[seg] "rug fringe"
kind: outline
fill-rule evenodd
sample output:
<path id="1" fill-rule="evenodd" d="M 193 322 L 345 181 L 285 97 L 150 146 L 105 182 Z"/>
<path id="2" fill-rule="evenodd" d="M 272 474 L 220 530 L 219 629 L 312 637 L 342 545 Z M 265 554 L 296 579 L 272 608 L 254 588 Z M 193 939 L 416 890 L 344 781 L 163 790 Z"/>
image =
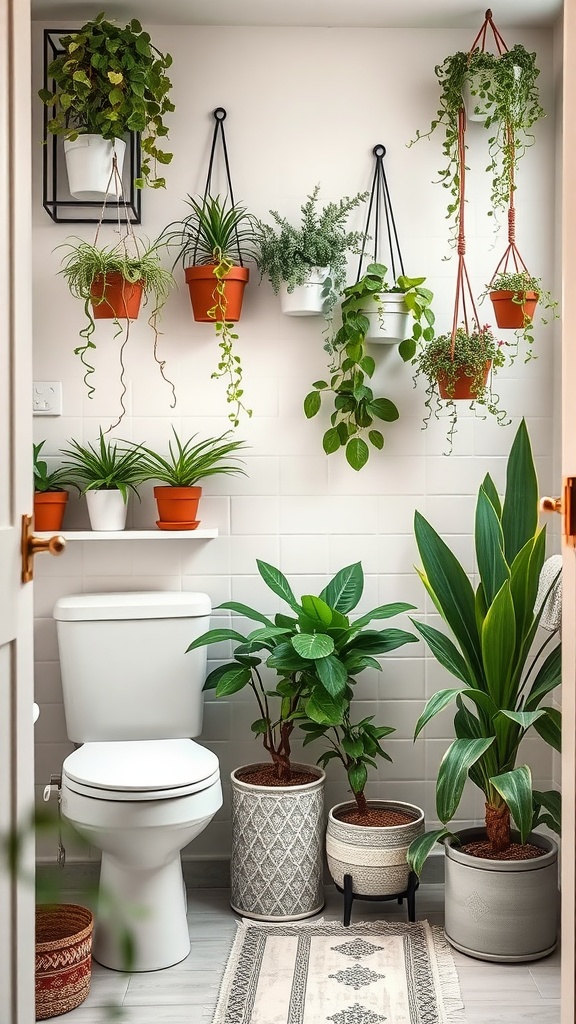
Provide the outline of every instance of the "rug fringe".
<path id="1" fill-rule="evenodd" d="M 435 964 L 440 985 L 441 997 L 445 1013 L 445 1024 L 466 1024 L 464 1008 L 457 971 L 449 944 L 446 940 L 443 928 L 429 925 L 432 943 L 435 955 Z"/>

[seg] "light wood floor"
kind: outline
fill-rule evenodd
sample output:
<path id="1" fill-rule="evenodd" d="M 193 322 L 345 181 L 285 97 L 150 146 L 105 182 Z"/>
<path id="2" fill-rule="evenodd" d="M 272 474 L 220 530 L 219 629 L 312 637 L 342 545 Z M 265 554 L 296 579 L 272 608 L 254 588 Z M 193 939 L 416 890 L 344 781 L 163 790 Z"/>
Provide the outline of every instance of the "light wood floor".
<path id="1" fill-rule="evenodd" d="M 114 1018 L 108 1008 L 122 1006 L 122 1024 L 197 1024 L 211 1021 L 221 978 L 235 931 L 236 916 L 228 906 L 226 890 L 199 890 L 190 891 L 188 913 L 192 951 L 187 959 L 174 967 L 158 972 L 135 974 L 122 974 L 94 964 L 90 995 L 82 1006 L 60 1018 L 68 1024 L 106 1024 Z M 558 951 L 546 959 L 522 965 L 495 965 L 471 959 L 453 951 L 460 980 L 467 1024 L 558 1024 L 560 1017 L 560 955 Z M 434 924 L 443 924 L 443 887 L 439 885 L 423 885 L 417 895 L 417 916 Z M 394 902 L 379 904 L 358 901 L 354 905 L 352 922 L 371 918 L 375 915 L 405 918 L 405 911 Z M 330 886 L 323 915 L 328 919 L 340 919 L 342 897 Z M 80 894 L 67 893 L 65 899 L 81 902 Z"/>

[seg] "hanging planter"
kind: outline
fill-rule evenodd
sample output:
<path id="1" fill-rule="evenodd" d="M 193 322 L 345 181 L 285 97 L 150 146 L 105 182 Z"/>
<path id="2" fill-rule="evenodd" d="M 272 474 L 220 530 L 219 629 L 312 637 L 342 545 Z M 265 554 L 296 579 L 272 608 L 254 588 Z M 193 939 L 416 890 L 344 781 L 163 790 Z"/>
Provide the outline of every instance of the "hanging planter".
<path id="1" fill-rule="evenodd" d="M 325 284 L 330 274 L 330 267 L 312 267 L 307 274 L 301 284 L 292 286 L 291 291 L 289 284 L 283 283 L 280 287 L 280 300 L 282 313 L 289 316 L 322 316 L 325 310 Z"/>
<path id="2" fill-rule="evenodd" d="M 513 224 L 515 212 L 512 192 L 508 223 L 512 225 L 510 233 L 511 240 L 492 278 L 482 295 L 481 300 L 488 294 L 493 306 L 496 322 L 500 330 L 515 330 L 517 340 L 523 339 L 530 347 L 534 340 L 534 317 L 537 306 L 542 306 L 541 322 L 546 325 L 550 320 L 558 317 L 558 304 L 544 288 L 540 279 L 533 277 L 528 271 L 515 245 Z M 517 353 L 517 348 L 511 352 L 511 362 Z M 531 357 L 531 350 L 529 346 L 527 359 Z"/>
<path id="3" fill-rule="evenodd" d="M 113 170 L 115 157 L 120 181 L 122 177 L 126 147 L 126 143 L 121 139 L 110 140 L 95 134 L 81 134 L 74 140 L 64 140 L 64 149 L 70 194 L 74 198 L 88 202 L 100 200 L 114 190 L 114 179 Z M 115 198 L 120 198 L 121 192 Z"/>
<path id="4" fill-rule="evenodd" d="M 390 345 L 400 343 L 408 338 L 410 331 L 409 311 L 403 293 L 389 293 L 373 295 L 371 305 L 361 309 L 361 313 L 368 319 L 369 326 L 365 336 L 366 341 L 378 344 Z"/>
<path id="5" fill-rule="evenodd" d="M 185 277 L 189 290 L 194 320 L 200 322 L 226 321 L 233 323 L 240 321 L 245 287 L 249 279 L 249 269 L 242 266 L 233 266 L 221 278 L 223 296 L 218 293 L 217 263 L 185 267 Z M 217 316 L 210 315 L 214 309 Z"/>
<path id="6" fill-rule="evenodd" d="M 90 298 L 94 319 L 124 319 L 137 320 L 139 313 L 144 287 L 143 280 L 131 282 L 120 271 L 100 275 L 93 280 L 90 291 Z"/>
<path id="7" fill-rule="evenodd" d="M 492 360 L 486 360 L 483 364 L 475 366 L 467 362 L 461 366 L 452 364 L 449 368 L 438 372 L 437 380 L 439 397 L 444 400 L 464 400 L 469 401 L 482 400 L 486 394 L 489 374 L 492 366 Z"/>

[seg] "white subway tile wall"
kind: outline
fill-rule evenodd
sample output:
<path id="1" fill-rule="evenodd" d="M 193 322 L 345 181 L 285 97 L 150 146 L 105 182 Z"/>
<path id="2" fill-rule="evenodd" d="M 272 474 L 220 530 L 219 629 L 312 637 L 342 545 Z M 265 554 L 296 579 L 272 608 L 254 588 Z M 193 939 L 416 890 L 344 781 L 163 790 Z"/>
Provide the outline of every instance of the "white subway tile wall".
<path id="1" fill-rule="evenodd" d="M 36 582 L 36 696 L 42 711 L 36 727 L 36 780 L 39 792 L 72 748 L 66 737 L 52 607 L 59 596 L 81 592 L 144 589 L 206 591 L 215 604 L 234 598 L 273 614 L 281 606 L 257 575 L 256 557 L 280 566 L 298 594 L 318 591 L 340 567 L 360 559 L 367 579 L 361 610 L 388 601 L 406 601 L 438 625 L 413 566 L 419 562 L 411 528 L 415 508 L 427 516 L 451 545 L 471 575 L 474 571 L 473 524 L 474 496 L 487 470 L 503 487 L 505 460 L 520 416 L 527 416 L 544 494 L 552 486 L 554 330 L 537 326 L 534 360 L 503 369 L 496 386 L 511 421 L 506 427 L 461 407 L 452 457 L 446 457 L 446 414 L 422 429 L 425 393 L 394 350 L 376 349 L 375 390 L 397 402 L 401 419 L 384 427 L 386 446 L 357 474 L 339 453 L 326 457 L 321 446 L 330 410 L 307 422 L 301 404 L 312 382 L 327 375 L 322 319 L 282 317 L 278 300 L 253 267 L 238 332 L 246 401 L 254 413 L 235 432 L 248 443 L 245 477 L 207 479 L 200 509 L 203 526 L 217 526 L 221 536 L 211 541 L 70 543 L 63 558 L 38 560 Z M 168 120 L 173 163 L 166 167 L 167 189 L 143 194 L 141 235 L 154 239 L 167 223 L 186 214 L 185 196 L 203 191 L 214 107 L 223 105 L 235 196 L 263 220 L 272 207 L 295 219 L 305 197 L 319 181 L 323 203 L 370 187 L 373 145 L 386 144 L 386 170 L 407 273 L 424 275 L 433 291 L 439 332 L 450 329 L 456 266 L 447 244 L 446 191 L 433 182 L 442 163 L 440 132 L 408 149 L 417 128 L 425 131 L 438 106 L 434 66 L 447 54 L 470 46 L 470 33 L 457 30 L 341 30 L 152 26 L 154 43 L 172 54 L 175 112 Z M 110 325 L 97 325 L 93 399 L 87 397 L 75 348 L 84 313 L 59 276 L 59 246 L 69 233 L 92 239 L 93 225 L 55 225 L 41 209 L 41 146 L 34 144 L 34 377 L 63 381 L 63 416 L 35 420 L 35 436 L 53 457 L 70 437 L 92 442 L 119 412 L 119 341 Z M 132 325 L 126 353 L 127 415 L 115 435 L 166 449 L 173 425 L 181 433 L 215 437 L 228 428 L 224 384 L 210 378 L 219 356 L 213 327 L 193 322 L 181 269 L 176 269 L 178 287 L 166 304 L 159 343 L 167 373 L 177 383 L 178 403 L 174 411 L 152 355 L 153 338 L 145 315 Z M 358 679 L 356 715 L 370 714 L 397 730 L 385 746 L 394 760 L 370 776 L 368 796 L 398 798 L 424 806 L 429 824 L 435 821 L 434 778 L 452 734 L 450 713 L 440 715 L 414 744 L 413 727 L 428 695 L 453 681 L 417 642 L 382 660 L 383 672 L 367 671 Z M 518 31 L 513 39 L 538 52 L 541 98 L 549 116 L 536 128 L 536 145 L 527 152 L 518 177 L 518 241 L 527 264 L 551 288 L 554 263 L 554 131 L 552 32 Z M 226 857 L 230 848 L 229 771 L 263 756 L 249 726 L 257 714 L 246 691 L 220 702 L 207 695 L 201 741 L 218 754 L 224 781 L 225 805 L 188 851 L 193 857 Z M 487 131 L 473 123 L 468 131 L 468 265 L 475 293 L 480 293 L 506 245 L 502 229 L 495 239 L 487 212 L 488 190 L 479 169 L 487 163 Z M 550 751 L 536 738 L 525 743 L 539 785 L 555 779 Z M 129 509 L 129 525 L 152 528 L 156 517 L 151 485 Z M 348 797 L 343 771 L 331 764 L 328 772 L 327 805 Z M 470 788 L 459 811 L 460 825 L 482 818 L 482 797 Z M 65 525 L 71 528 L 89 526 L 84 503 L 72 495 Z M 35 74 L 41 74 L 41 24 L 34 24 Z M 210 669 L 229 655 L 229 644 L 210 649 Z M 41 103 L 34 101 L 34 142 L 41 140 Z M 39 858 L 54 859 L 53 840 L 39 844 Z M 113 227 L 103 226 L 100 241 L 111 245 L 116 238 Z M 310 760 L 315 754 L 295 740 L 295 756 Z M 225 183 L 219 166 L 212 190 L 223 192 Z M 228 612 L 215 612 L 214 625 L 229 623 Z M 358 212 L 350 226 L 362 230 L 365 212 Z M 225 75 L 214 76 L 214 49 Z M 492 320 L 487 301 L 480 309 L 481 320 Z M 353 281 L 358 261 L 350 260 L 350 277 Z M 397 623 L 410 629 L 407 615 Z"/>

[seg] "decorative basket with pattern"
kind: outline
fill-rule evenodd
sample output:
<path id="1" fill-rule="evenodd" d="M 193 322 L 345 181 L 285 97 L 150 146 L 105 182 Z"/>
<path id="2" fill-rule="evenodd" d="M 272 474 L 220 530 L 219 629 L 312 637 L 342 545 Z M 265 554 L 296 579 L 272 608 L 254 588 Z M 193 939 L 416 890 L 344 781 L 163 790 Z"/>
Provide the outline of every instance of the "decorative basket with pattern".
<path id="1" fill-rule="evenodd" d="M 36 906 L 35 990 L 36 1002 L 36 1021 L 66 1013 L 81 1004 L 88 995 L 91 977 L 91 955 L 93 924 L 93 914 L 88 908 L 72 904 L 48 904 Z"/>
<path id="2" fill-rule="evenodd" d="M 336 884 L 343 888 L 345 873 L 352 876 L 353 892 L 357 895 L 382 896 L 404 892 L 408 886 L 409 870 L 406 855 L 411 842 L 425 831 L 424 812 L 416 806 L 399 801 L 373 799 L 368 801 L 368 807 L 405 813 L 411 820 L 402 825 L 382 826 L 361 826 L 342 821 L 338 816 L 339 812 L 354 810 L 356 806 L 354 802 L 347 802 L 336 805 L 329 812 L 326 836 L 326 851 L 329 870 Z"/>

